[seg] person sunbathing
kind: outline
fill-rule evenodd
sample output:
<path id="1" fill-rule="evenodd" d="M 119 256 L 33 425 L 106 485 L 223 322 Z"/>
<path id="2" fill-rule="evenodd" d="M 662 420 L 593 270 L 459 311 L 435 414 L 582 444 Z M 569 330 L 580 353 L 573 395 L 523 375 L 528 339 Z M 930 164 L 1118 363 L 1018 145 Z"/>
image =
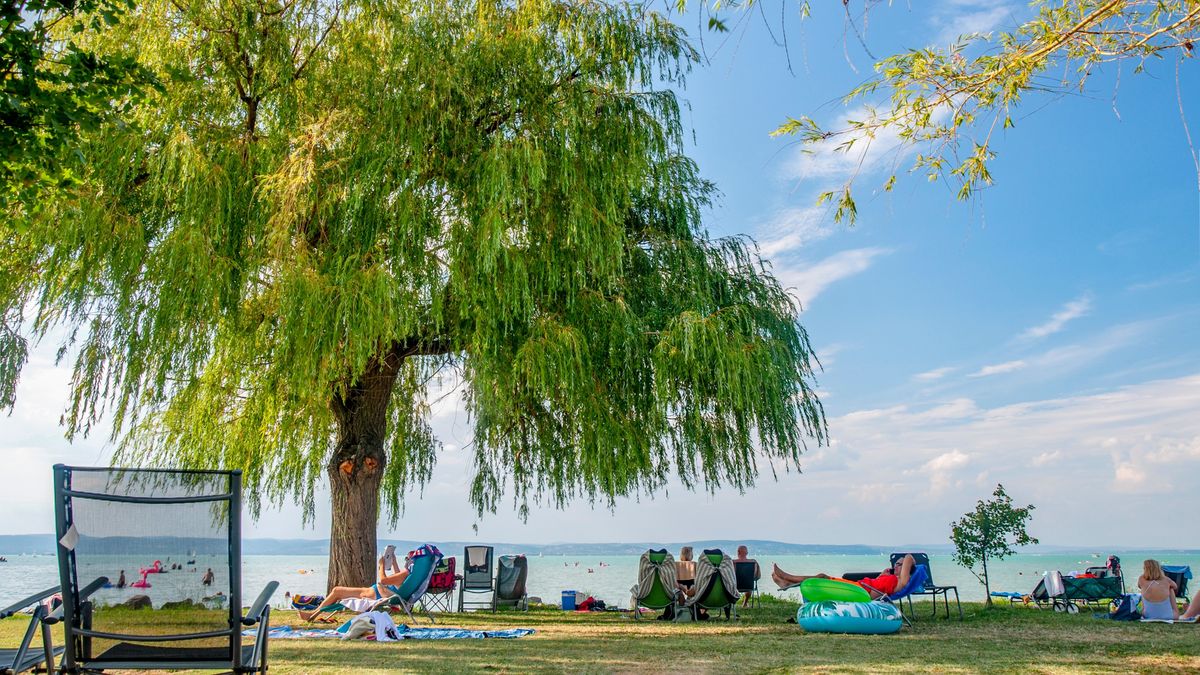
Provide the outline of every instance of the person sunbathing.
<path id="1" fill-rule="evenodd" d="M 399 588 L 409 575 L 409 571 L 400 565 L 396 558 L 394 546 L 388 545 L 379 561 L 377 583 L 369 587 L 356 587 L 340 586 L 334 587 L 318 606 L 314 610 L 298 612 L 299 618 L 305 621 L 311 621 L 328 607 L 349 598 L 363 598 L 373 600 L 380 600 L 387 596 L 399 594 Z M 389 568 L 394 572 L 388 575 Z"/>
<path id="2" fill-rule="evenodd" d="M 914 557 L 910 554 L 896 562 L 893 566 L 874 577 L 869 577 L 856 581 L 845 580 L 822 573 L 811 575 L 795 575 L 784 572 L 776 563 L 773 567 L 772 578 L 781 590 L 785 590 L 811 578 L 831 579 L 855 583 L 862 587 L 874 598 L 886 597 L 894 593 L 898 589 L 904 587 L 908 582 L 915 564 Z"/>

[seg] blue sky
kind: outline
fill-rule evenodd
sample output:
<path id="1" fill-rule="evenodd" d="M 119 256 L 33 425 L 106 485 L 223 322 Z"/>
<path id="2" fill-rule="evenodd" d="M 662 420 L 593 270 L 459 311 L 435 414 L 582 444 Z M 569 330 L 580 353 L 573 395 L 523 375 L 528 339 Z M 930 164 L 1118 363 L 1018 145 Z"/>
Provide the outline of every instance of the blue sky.
<path id="1" fill-rule="evenodd" d="M 815 17 L 803 25 L 788 19 L 793 75 L 759 19 L 727 36 L 702 34 L 712 62 L 693 73 L 683 97 L 691 106 L 684 119 L 694 132 L 692 155 L 724 194 L 707 219 L 712 235 L 752 234 L 805 308 L 802 318 L 826 367 L 818 379 L 834 442 L 806 454 L 802 474 L 767 475 L 751 493 L 691 494 L 675 486 L 665 494 L 620 502 L 614 511 L 577 504 L 564 511 L 536 510 L 525 524 L 506 511 L 477 521 L 467 503 L 469 426 L 454 394 L 437 405 L 433 424 L 446 447 L 431 485 L 411 499 L 394 537 L 528 542 L 764 538 L 798 542 L 903 544 L 947 541 L 948 524 L 1002 481 L 1017 500 L 1038 505 L 1032 532 L 1050 545 L 1200 546 L 1183 535 L 1170 509 L 1200 505 L 1200 208 L 1196 171 L 1189 156 L 1178 96 L 1200 141 L 1200 74 L 1194 59 L 1181 65 L 1177 91 L 1174 60 L 1150 64 L 1145 75 L 1110 68 L 1093 76 L 1084 92 L 1060 97 L 1031 95 L 1014 116 L 1017 127 L 996 138 L 995 185 L 969 204 L 956 201 L 951 188 L 902 174 L 893 194 L 873 195 L 896 156 L 877 147 L 867 156 L 859 186 L 859 224 L 834 225 L 829 212 L 814 206 L 815 194 L 840 184 L 857 158 L 803 154 L 795 143 L 767 135 L 788 116 L 808 115 L 828 125 L 854 113 L 837 99 L 869 74 L 873 60 L 845 29 L 840 11 L 814 2 Z M 108 461 L 100 439 L 67 445 L 56 426 L 65 398 L 66 372 L 51 365 L 52 350 L 41 349 L 26 372 L 13 416 L 0 420 L 0 445 L 19 484 L 0 498 L 0 533 L 50 531 L 49 465 L 57 461 L 89 464 Z M 1029 12 L 1022 1 L 932 0 L 873 8 L 865 40 L 874 56 L 945 41 L 959 32 L 1008 26 Z M 315 529 L 304 529 L 294 508 L 265 514 L 249 536 L 327 536 L 328 507 L 319 509 Z M 767 15 L 778 16 L 779 4 L 766 3 Z"/>

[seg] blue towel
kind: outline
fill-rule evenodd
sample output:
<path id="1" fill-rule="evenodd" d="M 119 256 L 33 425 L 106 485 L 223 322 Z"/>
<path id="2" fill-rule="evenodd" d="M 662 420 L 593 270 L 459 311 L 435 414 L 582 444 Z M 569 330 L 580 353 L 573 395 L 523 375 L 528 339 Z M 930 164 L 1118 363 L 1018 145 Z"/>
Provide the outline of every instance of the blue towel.
<path id="1" fill-rule="evenodd" d="M 1024 594 L 1017 592 L 1005 592 L 993 591 L 989 594 L 994 597 L 1015 598 L 1019 599 L 1024 597 Z"/>
<path id="2" fill-rule="evenodd" d="M 440 628 L 410 627 L 398 624 L 397 629 L 400 639 L 426 639 L 430 640 L 498 638 L 511 639 L 523 637 L 534 633 L 534 629 L 520 628 L 493 630 L 472 630 L 457 628 Z M 268 636 L 271 639 L 339 638 L 343 635 L 335 629 L 295 628 L 287 626 L 278 626 L 270 629 Z M 257 628 L 242 632 L 246 636 L 256 636 Z"/>

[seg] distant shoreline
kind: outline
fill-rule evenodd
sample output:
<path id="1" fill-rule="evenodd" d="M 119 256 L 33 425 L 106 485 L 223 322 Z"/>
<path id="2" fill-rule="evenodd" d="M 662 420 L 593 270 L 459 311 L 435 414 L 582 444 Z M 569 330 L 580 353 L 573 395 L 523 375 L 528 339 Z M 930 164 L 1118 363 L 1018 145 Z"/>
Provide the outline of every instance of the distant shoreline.
<path id="1" fill-rule="evenodd" d="M 842 545 L 804 544 L 749 539 L 745 540 L 707 540 L 683 542 L 610 542 L 588 543 L 577 542 L 541 544 L 475 541 L 432 541 L 449 552 L 470 545 L 493 545 L 498 553 L 523 553 L 529 555 L 638 555 L 650 548 L 664 548 L 675 551 L 684 544 L 699 548 L 719 548 L 731 553 L 741 544 L 748 545 L 753 555 L 879 555 L 901 550 L 919 550 L 937 554 L 948 554 L 953 551 L 949 544 L 910 544 L 891 546 L 863 544 Z M 242 553 L 248 555 L 328 555 L 328 539 L 288 539 L 250 538 L 243 541 Z M 1191 554 L 1200 553 L 1200 549 L 1157 547 L 1052 546 L 1041 545 L 1019 549 L 1022 554 L 1098 553 L 1119 555 L 1129 551 L 1158 553 Z M 56 550 L 53 534 L 31 534 L 27 535 L 0 535 L 0 555 L 53 554 Z M 380 539 L 381 545 L 394 544 L 401 550 L 413 549 L 425 541 Z M 121 538 L 119 542 L 122 547 L 134 546 L 133 538 Z M 195 544 L 187 544 L 189 548 L 200 548 Z"/>

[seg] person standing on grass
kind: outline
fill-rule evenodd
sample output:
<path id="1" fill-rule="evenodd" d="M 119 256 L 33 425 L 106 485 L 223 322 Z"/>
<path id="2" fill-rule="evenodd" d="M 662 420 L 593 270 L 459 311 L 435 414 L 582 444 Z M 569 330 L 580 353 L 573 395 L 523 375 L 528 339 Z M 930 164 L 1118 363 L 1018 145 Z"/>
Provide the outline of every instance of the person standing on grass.
<path id="1" fill-rule="evenodd" d="M 761 575 L 760 567 L 756 560 L 748 557 L 748 547 L 745 545 L 739 545 L 737 549 L 737 556 L 734 560 L 735 563 L 754 563 L 754 580 L 760 579 Z M 748 607 L 751 597 L 751 592 L 743 592 L 742 607 Z"/>

